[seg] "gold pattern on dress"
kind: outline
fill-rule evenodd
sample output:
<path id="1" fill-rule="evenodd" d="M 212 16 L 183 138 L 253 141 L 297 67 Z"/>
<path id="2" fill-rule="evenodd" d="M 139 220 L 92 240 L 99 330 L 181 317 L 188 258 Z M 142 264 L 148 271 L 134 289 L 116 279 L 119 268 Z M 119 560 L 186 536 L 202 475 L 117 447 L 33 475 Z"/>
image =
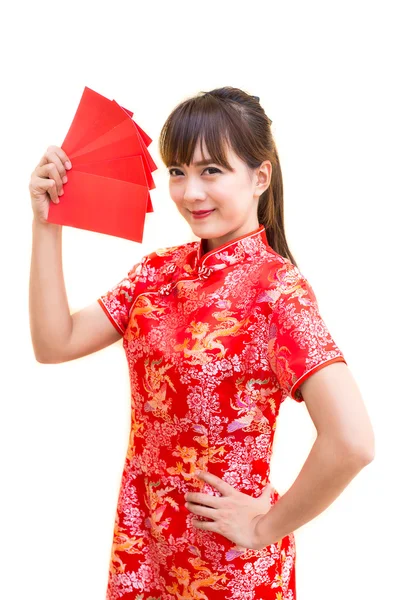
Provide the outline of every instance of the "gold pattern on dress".
<path id="1" fill-rule="evenodd" d="M 141 549 L 143 545 L 143 538 L 133 537 L 125 533 L 120 529 L 116 519 L 114 526 L 114 535 L 110 565 L 110 571 L 113 573 L 121 573 L 125 572 L 125 565 L 117 552 L 123 552 L 129 554 L 141 554 Z"/>
<path id="2" fill-rule="evenodd" d="M 168 385 L 174 392 L 177 392 L 170 378 L 166 373 L 172 366 L 171 364 L 166 364 L 157 368 L 163 361 L 163 359 L 153 360 L 149 363 L 149 358 L 144 359 L 145 374 L 143 381 L 143 386 L 149 396 L 144 406 L 146 412 L 151 411 L 153 415 L 164 420 L 172 421 L 172 417 L 168 412 L 172 403 L 172 398 L 167 398 Z"/>
<path id="3" fill-rule="evenodd" d="M 191 574 L 187 569 L 180 567 L 172 567 L 170 574 L 175 576 L 177 581 L 170 586 L 166 586 L 167 591 L 175 595 L 178 600 L 207 600 L 208 596 L 199 589 L 206 586 L 215 589 L 224 589 L 224 586 L 217 582 L 224 584 L 227 580 L 226 573 L 220 575 L 214 573 L 208 568 L 203 565 L 207 564 L 198 557 L 194 558 L 190 558 L 189 561 L 198 572 L 194 576 L 193 580 Z M 182 586 L 181 592 L 178 586 Z"/>
<path id="4" fill-rule="evenodd" d="M 136 318 L 140 315 L 150 319 L 158 320 L 160 314 L 164 313 L 165 309 L 151 303 L 151 299 L 143 295 L 138 297 L 137 301 L 132 310 L 128 326 L 128 330 L 126 334 L 126 339 L 128 342 L 135 338 L 139 337 L 140 333 L 140 329 Z"/>
<path id="5" fill-rule="evenodd" d="M 183 343 L 173 346 L 176 351 L 183 351 L 185 358 L 192 358 L 190 365 L 210 363 L 215 357 L 224 358 L 227 348 L 217 338 L 225 336 L 232 336 L 244 333 L 243 328 L 251 318 L 247 317 L 241 321 L 232 316 L 233 313 L 227 310 L 222 311 L 212 313 L 213 317 L 221 323 L 212 331 L 207 333 L 210 327 L 209 323 L 205 323 L 192 321 L 186 331 L 192 334 L 192 340 L 196 339 L 191 349 L 189 346 L 191 339 L 186 337 Z M 218 354 L 206 354 L 206 351 L 219 349 Z"/>
<path id="6" fill-rule="evenodd" d="M 208 458 L 208 449 L 202 450 L 202 455 L 198 457 L 197 450 L 193 447 L 189 447 L 177 445 L 176 449 L 171 453 L 175 456 L 182 458 L 183 462 L 177 462 L 175 467 L 168 467 L 166 471 L 172 475 L 182 475 L 186 481 L 193 480 L 196 471 L 206 469 Z M 184 464 L 189 464 L 189 470 L 185 472 Z"/>

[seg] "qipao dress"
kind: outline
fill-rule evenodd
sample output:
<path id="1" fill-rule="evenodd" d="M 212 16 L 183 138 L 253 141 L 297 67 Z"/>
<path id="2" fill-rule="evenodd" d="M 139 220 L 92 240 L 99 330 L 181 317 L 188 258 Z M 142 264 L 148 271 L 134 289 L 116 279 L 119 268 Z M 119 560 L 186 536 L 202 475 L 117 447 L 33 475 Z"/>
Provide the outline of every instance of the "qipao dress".
<path id="1" fill-rule="evenodd" d="M 131 393 L 131 430 L 117 505 L 106 600 L 296 600 L 294 533 L 260 550 L 239 547 L 220 534 L 196 528 L 190 521 L 209 519 L 189 512 L 184 506 L 186 492 L 198 491 L 219 496 L 215 488 L 195 477 L 195 470 L 209 471 L 244 493 L 258 498 L 269 481 L 270 461 L 277 419 L 282 402 L 287 396 L 298 402 L 304 401 L 299 386 L 314 372 L 335 361 L 346 362 L 321 316 L 313 289 L 297 267 L 270 248 L 264 226 L 206 253 L 203 240 L 156 250 L 134 265 L 123 280 L 97 300 L 121 336 L 128 363 Z M 279 494 L 273 488 L 271 505 L 279 500 Z"/>

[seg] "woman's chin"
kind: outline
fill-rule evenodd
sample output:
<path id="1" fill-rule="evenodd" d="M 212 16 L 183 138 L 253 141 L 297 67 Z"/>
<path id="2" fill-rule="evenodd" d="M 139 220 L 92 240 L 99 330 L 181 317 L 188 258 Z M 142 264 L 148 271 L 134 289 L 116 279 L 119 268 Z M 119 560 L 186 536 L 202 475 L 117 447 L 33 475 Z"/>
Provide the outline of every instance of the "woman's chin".
<path id="1" fill-rule="evenodd" d="M 215 237 L 218 233 L 217 228 L 212 223 L 207 223 L 205 218 L 204 220 L 200 219 L 198 221 L 190 217 L 187 222 L 190 226 L 194 234 L 200 237 L 206 238 Z"/>
<path id="2" fill-rule="evenodd" d="M 218 237 L 218 233 L 215 230 L 215 228 L 210 228 L 212 227 L 204 225 L 202 226 L 198 226 L 200 225 L 190 223 L 190 224 L 193 234 L 204 239 L 210 239 L 216 237 Z"/>

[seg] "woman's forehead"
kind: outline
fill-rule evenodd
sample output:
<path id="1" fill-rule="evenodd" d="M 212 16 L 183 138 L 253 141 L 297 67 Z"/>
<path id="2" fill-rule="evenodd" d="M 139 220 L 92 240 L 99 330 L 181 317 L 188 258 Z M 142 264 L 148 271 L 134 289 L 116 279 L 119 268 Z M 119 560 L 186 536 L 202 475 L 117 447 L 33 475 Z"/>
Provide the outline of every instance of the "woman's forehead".
<path id="1" fill-rule="evenodd" d="M 195 147 L 191 163 L 196 165 L 197 162 L 199 164 L 204 163 L 202 164 L 213 162 L 212 155 L 206 144 L 205 140 L 198 140 Z M 226 140 L 221 139 L 218 145 L 229 162 L 230 158 L 234 159 L 236 155 L 231 147 Z"/>

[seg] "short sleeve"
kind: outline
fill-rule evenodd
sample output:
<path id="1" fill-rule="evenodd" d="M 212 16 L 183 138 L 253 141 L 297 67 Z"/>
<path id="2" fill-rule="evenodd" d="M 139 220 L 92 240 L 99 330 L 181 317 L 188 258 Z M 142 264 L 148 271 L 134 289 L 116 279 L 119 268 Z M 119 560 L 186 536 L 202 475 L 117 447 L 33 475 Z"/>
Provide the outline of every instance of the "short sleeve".
<path id="1" fill-rule="evenodd" d="M 304 400 L 299 387 L 306 379 L 321 368 L 333 362 L 342 361 L 347 364 L 343 354 L 334 341 L 320 313 L 316 297 L 310 283 L 301 274 L 295 278 L 291 277 L 289 282 L 283 285 L 282 291 L 274 305 L 269 323 L 268 344 L 268 355 L 270 366 L 276 377 L 279 387 L 283 390 L 284 394 L 299 402 Z"/>
<path id="2" fill-rule="evenodd" d="M 144 266 L 148 257 L 146 255 L 142 260 L 134 265 L 123 279 L 103 295 L 98 298 L 97 301 L 113 325 L 121 335 L 124 335 L 129 321 L 130 310 L 137 293 L 137 285 L 139 281 L 143 281 L 144 275 Z"/>

